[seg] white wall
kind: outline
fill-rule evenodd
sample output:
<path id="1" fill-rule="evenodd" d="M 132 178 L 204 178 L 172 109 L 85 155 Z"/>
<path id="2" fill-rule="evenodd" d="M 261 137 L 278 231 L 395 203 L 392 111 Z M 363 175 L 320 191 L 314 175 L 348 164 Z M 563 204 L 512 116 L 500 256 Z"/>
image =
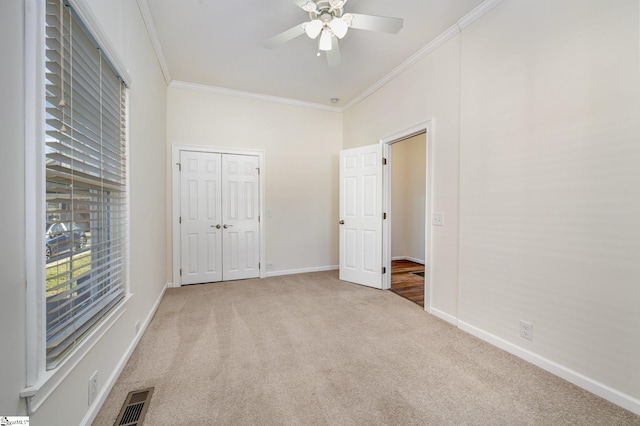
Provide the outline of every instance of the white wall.
<path id="1" fill-rule="evenodd" d="M 460 327 L 530 360 L 640 414 L 640 226 L 640 112 L 639 9 L 638 0 L 550 1 L 506 0 L 441 47 L 344 114 L 345 147 L 364 145 L 428 118 L 434 118 L 435 179 L 434 210 L 445 212 L 445 226 L 434 230 L 434 258 L 433 307 L 459 320 Z M 523 319 L 535 324 L 532 343 L 519 337 L 519 321 Z"/>
<path id="2" fill-rule="evenodd" d="M 426 173 L 426 134 L 420 134 L 392 145 L 391 167 L 392 179 L 392 185 L 391 189 L 392 195 L 392 258 L 402 257 L 425 262 L 425 219 Z"/>
<path id="3" fill-rule="evenodd" d="M 89 407 L 87 403 L 88 378 L 97 369 L 99 393 L 104 393 L 109 378 L 116 370 L 134 339 L 134 327 L 137 320 L 145 321 L 165 287 L 166 279 L 163 264 L 165 260 L 165 190 L 166 86 L 135 2 L 127 0 L 86 0 L 107 36 L 128 69 L 132 79 L 130 95 L 131 254 L 131 289 L 133 296 L 127 304 L 126 312 L 104 337 L 74 369 L 31 418 L 31 425 L 77 425 L 98 406 Z M 8 208 L 2 209 L 1 218 L 5 225 L 0 243 L 0 261 L 2 280 L 0 287 L 0 337 L 3 347 L 0 393 L 0 415 L 26 415 L 26 404 L 18 396 L 26 384 L 25 313 L 25 258 L 33 254 L 25 254 L 25 228 L 33 225 L 25 222 L 24 199 L 24 121 L 23 76 L 24 72 L 23 1 L 0 2 L 0 41 L 5 62 L 0 73 L 6 84 L 0 119 L 3 134 L 0 149 L 0 178 L 14 185 L 5 187 L 3 198 Z"/>
<path id="4" fill-rule="evenodd" d="M 458 295 L 458 239 L 459 119 L 460 36 L 457 36 L 358 104 L 344 112 L 344 148 L 380 143 L 380 139 L 428 120 L 433 119 L 433 153 L 434 159 L 433 182 L 433 211 L 444 212 L 446 227 L 430 227 L 433 252 L 431 303 L 432 311 L 441 314 L 448 319 L 457 319 Z"/>
<path id="5" fill-rule="evenodd" d="M 460 320 L 640 400 L 640 143 L 639 1 L 532 1 L 508 0 L 463 32 L 460 246 Z M 534 323 L 534 341 L 529 343 L 519 337 L 520 318 Z"/>
<path id="6" fill-rule="evenodd" d="M 166 150 L 170 153 L 172 144 L 183 144 L 261 150 L 265 150 L 266 208 L 273 216 L 265 218 L 267 262 L 274 265 L 267 273 L 284 273 L 301 269 L 332 267 L 338 264 L 338 156 L 342 143 L 341 133 L 342 125 L 341 113 L 306 108 L 258 100 L 242 98 L 172 86 L 168 93 L 168 137 Z M 168 243 L 167 274 L 172 277 L 171 220 L 167 222 Z M 168 209 L 171 205 L 171 184 L 167 187 Z M 168 164 L 167 172 L 170 177 L 172 164 Z"/>
<path id="7" fill-rule="evenodd" d="M 24 141 L 23 121 L 24 101 L 23 96 L 24 78 L 23 55 L 23 6 L 21 1 L 0 2 L 0 49 L 2 53 L 4 66 L 0 67 L 0 81 L 5 82 L 3 92 L 4 101 L 0 105 L 0 181 L 5 183 L 3 194 L 3 204 L 4 208 L 0 209 L 0 223 L 4 224 L 0 241 L 0 340 L 2 344 L 2 361 L 0 367 L 0 415 L 23 414 L 26 410 L 25 402 L 18 397 L 25 383 L 26 365 L 25 359 L 26 333 L 25 296 L 25 236 L 24 217 L 25 213 L 24 176 Z"/>
<path id="8" fill-rule="evenodd" d="M 406 190 L 407 181 L 406 168 L 406 150 L 398 148 L 393 150 L 393 154 L 391 164 L 391 208 L 392 212 L 391 221 L 391 253 L 392 259 L 394 259 L 406 256 L 405 207 L 407 197 Z"/>

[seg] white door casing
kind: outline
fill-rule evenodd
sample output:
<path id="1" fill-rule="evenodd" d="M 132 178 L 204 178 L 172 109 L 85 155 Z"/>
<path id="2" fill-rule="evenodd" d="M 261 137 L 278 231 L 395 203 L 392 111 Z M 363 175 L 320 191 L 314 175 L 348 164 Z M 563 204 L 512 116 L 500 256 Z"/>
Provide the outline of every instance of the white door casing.
<path id="1" fill-rule="evenodd" d="M 340 155 L 340 262 L 339 269 L 340 279 L 376 288 L 382 289 L 382 223 L 383 219 L 382 204 L 382 145 L 371 145 L 342 151 Z"/>
<path id="2" fill-rule="evenodd" d="M 222 213 L 221 200 L 221 154 L 213 153 L 182 151 L 180 157 L 181 171 L 181 256 L 182 284 L 189 284 L 221 281 L 223 277 L 222 272 L 222 236 L 221 219 Z"/>
<path id="3" fill-rule="evenodd" d="M 430 313 L 434 313 L 431 307 L 432 300 L 433 266 L 433 254 L 432 239 L 431 216 L 433 208 L 433 182 L 434 160 L 433 154 L 434 138 L 434 119 L 430 119 L 380 139 L 380 143 L 383 147 L 383 155 L 393 164 L 391 145 L 424 132 L 426 141 L 426 165 L 427 171 L 426 175 L 425 214 L 425 276 L 424 299 L 424 309 Z M 383 222 L 383 265 L 391 270 L 391 223 L 392 219 Z M 391 209 L 391 173 L 385 173 L 383 177 L 383 210 L 389 212 L 393 216 Z M 391 273 L 383 276 L 383 288 L 387 289 L 391 288 Z M 450 322 L 450 318 L 440 317 Z"/>
<path id="4" fill-rule="evenodd" d="M 259 165 L 258 158 L 254 156 L 236 155 L 222 155 L 223 213 L 223 274 L 224 280 L 233 280 L 259 277 L 259 272 Z"/>

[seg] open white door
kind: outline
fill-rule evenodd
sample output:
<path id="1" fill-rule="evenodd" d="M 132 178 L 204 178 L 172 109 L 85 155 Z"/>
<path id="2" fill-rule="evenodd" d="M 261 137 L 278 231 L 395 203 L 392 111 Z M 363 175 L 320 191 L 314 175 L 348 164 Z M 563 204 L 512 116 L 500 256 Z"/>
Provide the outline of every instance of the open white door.
<path id="1" fill-rule="evenodd" d="M 224 281 L 259 277 L 259 249 L 260 245 L 259 230 L 259 160 L 257 156 L 233 155 L 222 155 L 223 208 L 223 271 Z"/>
<path id="2" fill-rule="evenodd" d="M 181 256 L 182 284 L 189 284 L 220 281 L 222 280 L 221 176 L 221 155 L 214 153 L 193 152 L 183 151 L 180 156 L 181 171 Z"/>
<path id="3" fill-rule="evenodd" d="M 383 219 L 382 204 L 382 145 L 371 145 L 342 151 L 340 157 L 340 260 L 339 271 L 340 279 L 376 288 L 382 289 L 382 223 Z"/>

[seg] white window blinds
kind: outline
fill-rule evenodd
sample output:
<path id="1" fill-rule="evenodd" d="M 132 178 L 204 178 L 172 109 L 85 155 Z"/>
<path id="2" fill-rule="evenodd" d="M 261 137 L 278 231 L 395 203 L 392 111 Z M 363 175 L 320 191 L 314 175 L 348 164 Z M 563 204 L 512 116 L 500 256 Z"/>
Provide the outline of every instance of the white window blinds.
<path id="1" fill-rule="evenodd" d="M 125 285 L 127 204 L 126 183 L 126 87 L 68 5 L 59 0 L 46 0 L 46 135 L 45 139 L 46 165 L 46 233 L 45 237 L 46 269 L 46 351 L 47 369 L 55 368 L 64 357 L 100 319 L 124 297 Z"/>

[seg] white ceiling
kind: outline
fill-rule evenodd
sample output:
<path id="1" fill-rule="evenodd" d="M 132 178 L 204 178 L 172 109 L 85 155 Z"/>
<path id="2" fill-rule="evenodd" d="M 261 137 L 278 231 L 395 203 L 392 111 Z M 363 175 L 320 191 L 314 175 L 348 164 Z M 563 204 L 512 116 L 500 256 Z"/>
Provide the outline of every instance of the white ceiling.
<path id="1" fill-rule="evenodd" d="M 274 49 L 263 48 L 262 42 L 296 25 L 309 20 L 308 14 L 289 0 L 138 0 L 152 35 L 155 31 L 164 59 L 165 70 L 172 80 L 327 105 L 332 105 L 330 98 L 339 98 L 338 107 L 345 105 L 361 94 L 482 3 L 482 0 L 349 0 L 344 8 L 345 12 L 404 18 L 404 28 L 396 35 L 351 29 L 340 43 L 343 64 L 336 68 L 328 68 L 325 57 L 317 57 L 317 42 L 303 35 Z"/>

